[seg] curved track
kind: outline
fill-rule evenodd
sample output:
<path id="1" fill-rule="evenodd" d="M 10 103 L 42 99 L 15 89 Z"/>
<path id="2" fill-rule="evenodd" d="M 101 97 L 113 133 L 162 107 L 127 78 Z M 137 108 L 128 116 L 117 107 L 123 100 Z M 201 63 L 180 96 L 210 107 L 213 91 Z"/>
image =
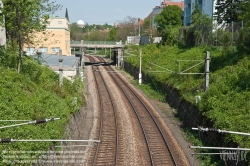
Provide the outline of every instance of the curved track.
<path id="1" fill-rule="evenodd" d="M 118 156 L 118 127 L 116 117 L 116 112 L 111 93 L 106 84 L 103 77 L 99 71 L 98 73 L 99 67 L 97 66 L 93 66 L 92 68 L 94 72 L 94 76 L 97 89 L 98 93 L 99 103 L 100 113 L 99 134 L 98 138 L 101 142 L 96 146 L 95 153 L 92 159 L 93 163 L 92 166 L 99 165 L 116 165 Z M 89 57 L 90 61 L 93 63 L 94 59 L 93 57 Z"/>
<path id="2" fill-rule="evenodd" d="M 172 133 L 165 131 L 164 127 L 152 109 L 147 102 L 143 100 L 137 92 L 121 77 L 120 77 L 112 67 L 105 65 L 102 70 L 106 69 L 106 70 L 112 78 L 115 83 L 120 90 L 123 94 L 127 103 L 129 103 L 134 112 L 134 115 L 137 119 L 144 137 L 144 140 L 148 151 L 146 155 L 149 159 L 149 165 L 156 165 L 154 166 L 163 165 L 172 166 L 176 165 L 181 166 L 185 166 L 187 165 L 180 157 L 177 150 L 175 150 L 177 147 L 170 136 Z M 101 71 L 98 67 L 93 67 L 95 75 Z M 97 57 L 101 64 L 107 64 L 103 58 Z M 108 133 L 113 134 L 112 130 Z M 93 57 L 87 57 L 92 59 Z M 116 163 L 112 164 L 116 166 Z M 101 98 L 101 96 L 98 97 Z"/>
<path id="3" fill-rule="evenodd" d="M 162 131 L 154 117 L 151 113 L 151 112 L 144 103 L 138 96 L 134 90 L 125 83 L 123 79 L 116 74 L 111 74 L 111 76 L 119 87 L 120 87 L 122 91 L 133 108 L 134 111 L 137 117 L 142 129 L 148 149 L 148 152 L 150 157 L 151 165 L 166 165 L 170 166 L 173 165 L 177 165 L 174 157 L 166 139 Z M 107 71 L 111 72 L 115 72 L 114 71 L 110 66 L 106 66 Z M 100 61 L 103 61 L 102 58 L 99 58 Z"/>

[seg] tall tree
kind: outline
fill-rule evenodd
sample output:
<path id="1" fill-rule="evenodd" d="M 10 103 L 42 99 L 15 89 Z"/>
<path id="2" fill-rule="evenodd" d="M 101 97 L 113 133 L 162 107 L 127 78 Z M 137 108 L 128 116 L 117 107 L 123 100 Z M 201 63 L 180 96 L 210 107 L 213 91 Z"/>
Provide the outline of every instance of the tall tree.
<path id="1" fill-rule="evenodd" d="M 181 26 L 182 24 L 181 16 L 182 14 L 182 10 L 179 6 L 175 5 L 169 5 L 165 7 L 164 7 L 163 11 L 159 14 L 157 15 L 155 19 L 155 23 L 157 24 L 157 29 L 160 33 L 163 30 L 165 30 L 167 26 Z"/>
<path id="2" fill-rule="evenodd" d="M 182 10 L 179 6 L 175 5 L 171 5 L 164 7 L 163 11 L 155 17 L 155 22 L 157 25 L 157 30 L 162 37 L 163 39 L 161 40 L 165 41 L 168 40 L 169 37 L 171 37 L 170 34 L 170 29 L 174 28 L 179 27 L 182 25 L 181 14 L 182 16 Z"/>
<path id="3" fill-rule="evenodd" d="M 108 36 L 107 40 L 110 41 L 116 41 L 116 28 L 114 27 L 112 28 L 111 28 L 108 34 Z"/>
<path id="4" fill-rule="evenodd" d="M 195 8 L 192 13 L 191 18 L 192 24 L 193 24 L 199 21 L 199 17 L 202 15 L 202 12 L 199 8 L 198 3 L 196 3 L 195 6 Z"/>
<path id="5" fill-rule="evenodd" d="M 250 9 L 250 5 L 249 0 L 241 0 L 241 3 L 239 5 L 239 18 L 245 25 L 250 26 L 250 20 L 249 22 L 250 15 L 250 11 L 249 13 Z"/>
<path id="6" fill-rule="evenodd" d="M 24 44 L 30 44 L 34 42 L 34 33 L 44 31 L 46 28 L 47 23 L 48 25 L 49 14 L 52 10 L 55 11 L 58 6 L 48 0 L 3 0 L 4 6 L 4 8 L 2 8 L 2 13 L 4 16 L 5 20 L 6 32 L 7 37 L 11 42 L 13 47 L 17 45 L 18 49 L 18 73 L 20 73 L 21 65 L 22 53 L 22 49 Z"/>
<path id="7" fill-rule="evenodd" d="M 207 44 L 211 35 L 213 26 L 212 23 L 212 18 L 211 18 L 207 15 L 202 13 L 198 6 L 198 2 L 197 4 L 196 2 L 194 11 L 192 13 L 191 17 L 192 21 L 191 25 L 193 25 L 189 28 L 192 28 L 194 31 L 195 45 Z"/>
<path id="8" fill-rule="evenodd" d="M 130 16 L 127 16 L 126 18 L 121 21 L 118 21 L 117 29 L 116 33 L 117 35 L 117 39 L 120 40 L 127 40 L 127 36 L 136 36 L 139 34 L 136 32 L 137 28 L 138 19 Z"/>
<path id="9" fill-rule="evenodd" d="M 239 13 L 242 9 L 241 8 L 241 2 L 245 0 L 217 0 L 216 7 L 215 7 L 217 11 L 215 14 L 216 14 L 218 23 L 220 24 L 224 23 L 228 24 L 227 23 L 235 22 L 239 21 Z M 248 2 L 249 4 L 249 1 Z"/>
<path id="10" fill-rule="evenodd" d="M 151 21 L 150 18 L 145 18 L 144 21 L 141 26 L 141 35 L 150 35 L 150 29 L 151 31 L 150 27 L 151 29 L 150 25 L 151 27 L 150 22 Z"/>

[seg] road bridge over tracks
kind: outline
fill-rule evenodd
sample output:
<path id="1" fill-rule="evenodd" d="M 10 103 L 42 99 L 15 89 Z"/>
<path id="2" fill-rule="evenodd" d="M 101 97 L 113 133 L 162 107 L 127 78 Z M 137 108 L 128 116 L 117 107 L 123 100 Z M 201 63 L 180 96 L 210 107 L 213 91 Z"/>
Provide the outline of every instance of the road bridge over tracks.
<path id="1" fill-rule="evenodd" d="M 116 42 L 118 41 L 86 41 L 82 40 L 80 41 L 71 41 L 70 43 L 70 47 L 74 49 L 76 48 L 80 48 L 81 53 L 80 53 L 83 57 L 85 51 L 83 50 L 90 49 L 95 49 L 95 54 L 97 49 L 105 49 L 105 53 L 107 48 L 108 49 L 110 50 L 110 58 L 111 56 L 111 52 L 114 52 L 114 58 L 113 56 L 115 62 L 117 66 L 120 66 L 122 60 L 121 58 L 123 53 L 123 49 L 125 45 L 121 42 L 123 41 Z"/>
<path id="2" fill-rule="evenodd" d="M 123 48 L 124 46 L 124 44 L 122 44 L 122 41 L 116 42 L 118 41 L 86 41 L 82 40 L 80 41 L 71 41 L 70 44 L 71 48 L 83 48 L 81 47 L 86 48 Z"/>

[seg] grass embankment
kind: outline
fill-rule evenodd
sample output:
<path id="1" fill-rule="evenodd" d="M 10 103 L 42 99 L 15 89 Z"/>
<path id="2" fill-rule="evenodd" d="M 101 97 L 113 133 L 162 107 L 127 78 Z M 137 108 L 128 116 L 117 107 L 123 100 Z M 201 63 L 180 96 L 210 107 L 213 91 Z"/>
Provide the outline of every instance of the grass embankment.
<path id="1" fill-rule="evenodd" d="M 142 71 L 150 75 L 154 82 L 151 86 L 155 90 L 159 91 L 165 83 L 178 89 L 184 99 L 191 102 L 199 107 L 200 113 L 211 123 L 215 125 L 212 127 L 226 130 L 242 132 L 250 132 L 250 94 L 249 90 L 250 74 L 250 61 L 248 56 L 240 55 L 235 50 L 227 51 L 219 50 L 213 47 L 202 47 L 187 49 L 181 49 L 177 47 L 150 45 L 142 46 Z M 206 51 L 210 51 L 211 60 L 210 63 L 210 73 L 209 88 L 205 93 L 204 88 L 204 75 L 195 75 L 189 74 L 185 75 L 181 74 L 176 74 L 179 70 L 177 60 L 205 60 Z M 225 134 L 224 146 L 227 146 L 230 141 L 238 143 L 240 147 L 250 147 L 250 137 L 232 134 Z M 139 67 L 139 46 L 133 46 L 126 50 L 136 50 L 138 56 L 132 56 L 125 59 L 135 66 Z M 200 62 L 190 61 L 180 61 L 180 71 L 183 71 Z M 185 72 L 186 73 L 204 73 L 205 67 L 205 63 L 201 64 Z M 196 104 L 194 99 L 197 95 L 201 96 L 201 100 Z M 197 145 L 203 145 L 199 141 L 194 144 Z M 199 139 L 194 134 L 192 139 Z M 207 165 L 220 165 L 221 161 L 220 164 L 212 163 Z M 168 72 L 168 70 L 174 71 L 175 73 Z M 155 73 L 155 71 L 160 71 L 162 72 Z"/>
<path id="2" fill-rule="evenodd" d="M 59 88 L 58 75 L 47 67 L 40 65 L 33 60 L 27 57 L 23 57 L 23 62 L 21 67 L 22 71 L 19 75 L 15 68 L 10 67 L 10 62 L 5 60 L 9 58 L 9 56 L 1 52 L 0 59 L 0 114 L 1 120 L 33 120 L 45 118 L 61 118 L 61 119 L 43 124 L 33 125 L 26 125 L 2 129 L 1 130 L 0 138 L 12 138 L 17 140 L 26 139 L 62 139 L 66 123 L 70 120 L 70 115 L 78 110 L 84 103 L 84 98 L 81 90 L 83 85 L 80 79 L 76 79 L 72 82 L 64 78 L 62 87 Z M 12 143 L 8 143 L 0 144 L 0 151 L 44 151 L 48 150 L 51 145 L 52 147 L 52 142 L 14 142 Z M 1 126 L 5 126 L 25 122 L 0 122 Z M 0 165 L 7 165 L 7 163 L 3 163 L 4 155 L 0 153 Z M 9 165 L 15 165 L 13 162 Z M 21 154 L 25 156 L 29 154 Z"/>

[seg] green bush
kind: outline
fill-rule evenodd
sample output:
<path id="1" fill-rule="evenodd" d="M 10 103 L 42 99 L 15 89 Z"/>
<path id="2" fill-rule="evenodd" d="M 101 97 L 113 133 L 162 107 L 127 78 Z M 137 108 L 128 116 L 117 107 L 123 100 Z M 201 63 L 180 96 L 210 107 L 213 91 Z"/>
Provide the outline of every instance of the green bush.
<path id="1" fill-rule="evenodd" d="M 248 28 L 244 28 L 244 29 L 240 31 L 239 38 L 237 42 L 237 50 L 242 54 L 250 54 L 250 29 Z"/>
<path id="2" fill-rule="evenodd" d="M 197 106 L 204 117 L 203 121 L 204 125 L 212 125 L 216 128 L 232 131 L 244 132 L 248 133 L 250 130 L 250 105 L 248 101 L 250 101 L 250 61 L 248 57 L 244 57 L 240 53 L 225 49 L 221 52 L 214 47 L 199 47 L 187 49 L 181 49 L 177 47 L 151 45 L 143 46 L 142 67 L 142 72 L 153 78 L 155 83 L 153 88 L 163 92 L 164 85 L 169 85 L 179 90 L 183 98 Z M 206 51 L 210 51 L 211 60 L 210 63 L 210 73 L 209 88 L 205 93 L 204 88 L 204 75 L 178 75 L 179 65 L 175 62 L 178 60 L 205 60 L 205 55 Z M 226 146 L 233 142 L 238 144 L 242 149 L 243 147 L 250 148 L 250 137 L 240 135 L 226 134 L 222 142 L 224 146 Z M 187 73 L 201 73 L 205 71 L 205 66 L 204 63 L 187 71 Z M 183 62 L 180 63 L 180 71 L 185 70 L 198 63 L 196 62 Z M 138 68 L 139 64 L 139 57 L 131 57 L 128 60 L 132 65 Z M 201 100 L 197 105 L 195 102 L 195 95 L 201 95 Z M 158 73 L 154 72 L 156 71 L 161 71 Z M 210 124 L 206 124 L 207 121 Z"/>
<path id="3" fill-rule="evenodd" d="M 66 79 L 63 80 L 63 86 L 59 87 L 58 75 L 47 67 L 40 65 L 28 57 L 23 57 L 21 70 L 20 74 L 17 73 L 16 69 L 10 67 L 8 63 L 2 58 L 4 57 L 8 58 L 6 54 L 0 52 L 1 59 L 0 64 L 0 86 L 1 84 L 0 93 L 0 114 L 1 120 L 34 120 L 44 118 L 62 118 L 56 121 L 38 125 L 25 125 L 11 128 L 1 129 L 1 138 L 26 139 L 61 139 L 64 133 L 66 123 L 69 121 L 71 114 L 79 110 L 80 107 L 84 105 L 84 98 L 82 91 L 83 84 L 79 78 L 75 78 L 72 82 Z M 16 151 L 20 150 L 25 151 L 45 151 L 49 149 L 49 147 L 55 144 L 52 142 L 15 142 L 17 143 L 0 144 L 0 150 Z M 22 122 L 1 122 L 1 126 L 4 126 Z M 0 165 L 3 158 L 2 153 L 0 156 Z"/>

